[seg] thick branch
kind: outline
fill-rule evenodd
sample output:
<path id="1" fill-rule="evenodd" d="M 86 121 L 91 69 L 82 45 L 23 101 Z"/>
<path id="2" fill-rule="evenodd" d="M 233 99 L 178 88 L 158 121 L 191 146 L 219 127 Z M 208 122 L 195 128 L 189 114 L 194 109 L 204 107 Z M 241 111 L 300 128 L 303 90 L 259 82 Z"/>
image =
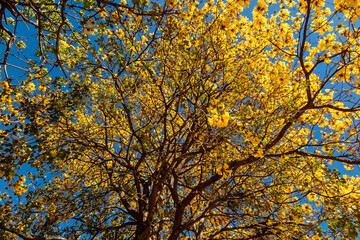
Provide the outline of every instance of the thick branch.
<path id="1" fill-rule="evenodd" d="M 175 214 L 174 221 L 174 226 L 173 224 L 172 232 L 169 238 L 169 240 L 177 240 L 182 230 L 182 220 L 185 209 L 198 194 L 202 191 L 209 186 L 214 184 L 216 182 L 222 178 L 222 175 L 218 174 L 214 175 L 204 182 L 200 183 L 181 201 L 177 207 Z"/>

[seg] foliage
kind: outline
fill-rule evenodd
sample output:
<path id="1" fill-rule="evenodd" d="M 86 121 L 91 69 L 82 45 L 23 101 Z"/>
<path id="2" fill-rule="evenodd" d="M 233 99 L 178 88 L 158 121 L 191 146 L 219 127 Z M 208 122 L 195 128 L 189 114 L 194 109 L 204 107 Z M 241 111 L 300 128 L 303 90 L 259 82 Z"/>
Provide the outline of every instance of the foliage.
<path id="1" fill-rule="evenodd" d="M 115 2 L 111 0 L 84 1 L 56 0 L 1 1 L 1 38 L 6 47 L 2 64 L 4 72 L 1 87 L 0 176 L 5 187 L 0 190 L 0 237 L 4 239 L 291 239 L 354 239 L 358 236 L 359 222 L 360 179 L 350 171 L 359 163 L 359 107 L 360 83 L 359 2 L 346 0 L 303 0 L 257 1 L 237 0 L 221 1 L 167 0 L 161 3 L 139 0 Z M 36 30 L 38 43 L 34 56 L 27 55 L 28 48 L 16 30 L 25 24 Z M 11 77 L 6 67 L 15 67 L 27 76 Z M 17 56 L 26 63 L 16 65 L 11 62 L 9 56 Z M 343 165 L 349 173 L 341 174 L 338 169 Z"/>

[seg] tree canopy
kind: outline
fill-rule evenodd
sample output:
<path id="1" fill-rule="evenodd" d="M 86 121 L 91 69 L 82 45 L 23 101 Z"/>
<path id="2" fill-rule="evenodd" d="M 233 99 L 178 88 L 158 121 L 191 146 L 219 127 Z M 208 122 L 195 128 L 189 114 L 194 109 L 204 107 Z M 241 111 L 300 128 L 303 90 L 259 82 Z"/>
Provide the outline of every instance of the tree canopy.
<path id="1" fill-rule="evenodd" d="M 360 178 L 356 175 L 360 159 L 359 127 L 360 93 L 360 2 L 353 0 L 227 0 L 168 0 L 157 2 L 145 0 L 0 0 L 1 79 L 0 106 L 0 238 L 29 240 L 82 239 L 317 239 L 357 239 L 360 226 Z"/>

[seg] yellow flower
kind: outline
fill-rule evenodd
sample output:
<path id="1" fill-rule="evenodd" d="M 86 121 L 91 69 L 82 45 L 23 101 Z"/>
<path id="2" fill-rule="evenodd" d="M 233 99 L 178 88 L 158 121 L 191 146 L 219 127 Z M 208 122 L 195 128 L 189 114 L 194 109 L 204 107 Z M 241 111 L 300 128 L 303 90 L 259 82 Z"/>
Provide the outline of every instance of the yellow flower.
<path id="1" fill-rule="evenodd" d="M 324 63 L 329 64 L 331 63 L 331 59 L 330 59 L 326 57 L 324 60 Z"/>
<path id="2" fill-rule="evenodd" d="M 332 14 L 331 13 L 331 12 L 330 8 L 326 8 L 325 10 L 325 14 L 328 15 Z"/>
<path id="3" fill-rule="evenodd" d="M 99 14 L 102 19 L 106 19 L 104 18 L 109 15 L 107 13 L 105 10 L 101 10 L 99 13 Z"/>
<path id="4" fill-rule="evenodd" d="M 14 194 L 17 195 L 21 195 L 25 193 L 26 193 L 27 189 L 28 190 L 27 186 L 16 186 L 16 188 L 14 188 Z"/>
<path id="5" fill-rule="evenodd" d="M 215 126 L 217 124 L 218 120 L 218 116 L 217 115 L 213 115 L 208 119 L 210 126 Z"/>
<path id="6" fill-rule="evenodd" d="M 7 81 L 2 81 L 0 85 L 0 87 L 1 85 L 4 90 L 5 90 L 9 88 L 9 85 Z"/>
<path id="7" fill-rule="evenodd" d="M 349 171 L 354 169 L 354 166 L 352 165 L 347 164 L 343 166 L 345 167 L 344 168 L 347 170 L 349 170 Z"/>
<path id="8" fill-rule="evenodd" d="M 69 46 L 69 44 L 65 41 L 64 40 L 60 40 L 60 45 L 64 47 L 64 48 L 68 48 Z"/>
<path id="9" fill-rule="evenodd" d="M 26 89 L 29 93 L 30 92 L 34 91 L 36 87 L 34 83 L 29 83 Z"/>
<path id="10" fill-rule="evenodd" d="M 49 99 L 45 99 L 43 102 L 44 105 L 46 106 L 46 105 L 50 104 L 51 100 Z"/>
<path id="11" fill-rule="evenodd" d="M 45 92 L 46 91 L 46 87 L 42 85 L 41 84 L 38 88 L 40 92 Z"/>
<path id="12" fill-rule="evenodd" d="M 313 202 L 318 200 L 318 198 L 316 194 L 315 193 L 311 193 L 307 195 L 307 197 L 309 201 L 313 201 Z"/>
<path id="13" fill-rule="evenodd" d="M 312 238 L 312 240 L 319 240 L 324 239 L 318 235 L 314 235 Z"/>
<path id="14" fill-rule="evenodd" d="M 86 28 L 88 27 L 84 28 L 84 33 L 87 34 L 91 35 L 95 35 L 94 30 L 90 28 Z"/>
<path id="15" fill-rule="evenodd" d="M 114 32 L 109 29 L 108 28 L 105 32 L 108 37 L 114 37 L 115 36 Z"/>
<path id="16" fill-rule="evenodd" d="M 224 113 L 226 114 L 223 114 L 217 123 L 217 126 L 220 127 L 226 127 L 228 124 L 228 122 L 230 118 L 230 116 L 228 112 Z"/>

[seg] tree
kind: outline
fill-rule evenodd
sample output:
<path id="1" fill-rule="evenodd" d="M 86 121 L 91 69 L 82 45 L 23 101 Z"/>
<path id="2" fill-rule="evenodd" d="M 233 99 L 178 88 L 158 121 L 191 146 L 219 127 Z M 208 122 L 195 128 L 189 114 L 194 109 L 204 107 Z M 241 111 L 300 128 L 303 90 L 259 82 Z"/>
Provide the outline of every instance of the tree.
<path id="1" fill-rule="evenodd" d="M 277 2 L 260 0 L 249 9 L 250 1 L 240 0 L 199 2 L 191 0 L 169 0 L 161 4 L 135 0 L 131 3 L 100 0 L 95 2 L 47 1 L 2 2 L 2 18 L 9 13 L 25 22 L 32 22 L 38 17 L 39 61 L 31 61 L 26 80 L 19 78 L 16 83 L 6 72 L 2 81 L 1 176 L 7 188 L 2 189 L 0 212 L 0 236 L 6 239 L 75 239 L 212 239 L 355 239 L 358 235 L 360 213 L 358 203 L 360 196 L 359 177 L 336 169 L 343 166 L 349 171 L 359 164 L 359 78 L 360 60 L 358 19 L 360 7 L 358 1 L 286 0 Z M 3 65 L 10 65 L 5 61 L 17 33 L 2 26 L 3 37 L 9 37 Z M 25 166 L 30 170 L 26 177 L 20 168 Z"/>

